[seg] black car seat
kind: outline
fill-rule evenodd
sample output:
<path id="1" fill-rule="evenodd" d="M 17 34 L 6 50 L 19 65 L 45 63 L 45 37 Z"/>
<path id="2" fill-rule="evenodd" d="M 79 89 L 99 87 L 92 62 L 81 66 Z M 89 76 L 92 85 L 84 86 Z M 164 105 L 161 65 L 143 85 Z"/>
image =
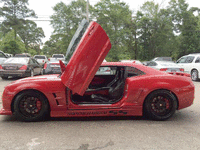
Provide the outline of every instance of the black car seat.
<path id="1" fill-rule="evenodd" d="M 104 102 L 113 102 L 119 100 L 123 95 L 124 86 L 125 82 L 124 71 L 121 67 L 119 71 L 118 69 L 115 79 L 110 83 L 109 83 L 107 87 L 109 88 L 108 92 L 108 96 L 107 97 L 99 94 L 92 94 L 91 97 L 93 101 Z"/>

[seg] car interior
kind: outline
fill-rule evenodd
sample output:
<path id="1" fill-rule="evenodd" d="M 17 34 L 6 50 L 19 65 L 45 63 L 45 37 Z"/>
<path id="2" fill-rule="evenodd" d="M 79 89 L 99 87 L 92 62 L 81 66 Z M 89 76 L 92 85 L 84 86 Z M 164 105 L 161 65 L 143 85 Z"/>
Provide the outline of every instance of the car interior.
<path id="1" fill-rule="evenodd" d="M 127 77 L 131 77 L 140 75 L 144 74 L 143 72 L 135 68 L 131 67 L 123 67 L 119 66 L 117 67 L 100 67 L 83 96 L 81 96 L 77 94 L 71 94 L 71 100 L 76 104 L 110 104 L 115 103 L 122 99 L 124 93 L 125 81 Z"/>

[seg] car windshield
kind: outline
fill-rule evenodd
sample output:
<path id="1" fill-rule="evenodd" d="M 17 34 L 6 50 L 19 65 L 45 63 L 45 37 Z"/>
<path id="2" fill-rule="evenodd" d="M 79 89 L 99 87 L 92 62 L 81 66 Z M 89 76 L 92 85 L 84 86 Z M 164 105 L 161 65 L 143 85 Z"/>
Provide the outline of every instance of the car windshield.
<path id="1" fill-rule="evenodd" d="M 71 41 L 68 47 L 66 54 L 66 61 L 70 62 L 69 61 L 73 54 L 76 48 L 85 32 L 89 24 L 89 22 L 87 20 L 83 20 L 80 24 Z"/>
<path id="2" fill-rule="evenodd" d="M 12 64 L 10 63 L 15 64 L 27 64 L 29 60 L 29 58 L 25 58 L 11 57 L 13 58 L 9 58 L 3 63 L 9 63 Z"/>
<path id="3" fill-rule="evenodd" d="M 33 58 L 38 59 L 45 59 L 45 56 L 36 56 Z"/>

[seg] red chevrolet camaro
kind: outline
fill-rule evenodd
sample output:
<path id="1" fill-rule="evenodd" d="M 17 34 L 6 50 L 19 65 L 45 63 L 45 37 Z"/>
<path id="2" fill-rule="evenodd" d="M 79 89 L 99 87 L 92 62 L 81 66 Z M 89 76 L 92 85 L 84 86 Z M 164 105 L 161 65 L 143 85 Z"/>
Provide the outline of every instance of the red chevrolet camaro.
<path id="1" fill-rule="evenodd" d="M 192 105 L 194 97 L 194 87 L 193 83 L 188 75 L 183 73 L 170 74 L 153 69 L 136 63 L 108 62 L 102 63 L 111 47 L 110 40 L 105 32 L 98 23 L 94 22 L 87 23 L 84 19 L 79 26 L 67 50 L 66 57 L 68 64 L 64 65 L 60 60 L 60 65 L 62 73 L 55 75 L 46 75 L 21 79 L 13 82 L 7 86 L 6 86 L 2 96 L 2 101 L 3 107 L 0 112 L 1 115 L 14 115 L 18 118 L 25 121 L 37 121 L 49 116 L 54 117 L 77 117 L 100 116 L 140 116 L 144 115 L 155 120 L 165 120 L 171 117 L 175 112 L 175 111 Z"/>

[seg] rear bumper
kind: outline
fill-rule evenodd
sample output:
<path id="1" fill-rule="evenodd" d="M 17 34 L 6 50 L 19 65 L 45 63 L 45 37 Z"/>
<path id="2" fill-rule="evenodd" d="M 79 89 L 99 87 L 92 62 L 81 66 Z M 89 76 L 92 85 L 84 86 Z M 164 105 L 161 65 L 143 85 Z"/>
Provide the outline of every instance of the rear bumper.
<path id="1" fill-rule="evenodd" d="M 0 70 L 0 76 L 17 76 L 21 77 L 25 76 L 29 76 L 30 72 L 28 72 L 25 70 Z"/>

